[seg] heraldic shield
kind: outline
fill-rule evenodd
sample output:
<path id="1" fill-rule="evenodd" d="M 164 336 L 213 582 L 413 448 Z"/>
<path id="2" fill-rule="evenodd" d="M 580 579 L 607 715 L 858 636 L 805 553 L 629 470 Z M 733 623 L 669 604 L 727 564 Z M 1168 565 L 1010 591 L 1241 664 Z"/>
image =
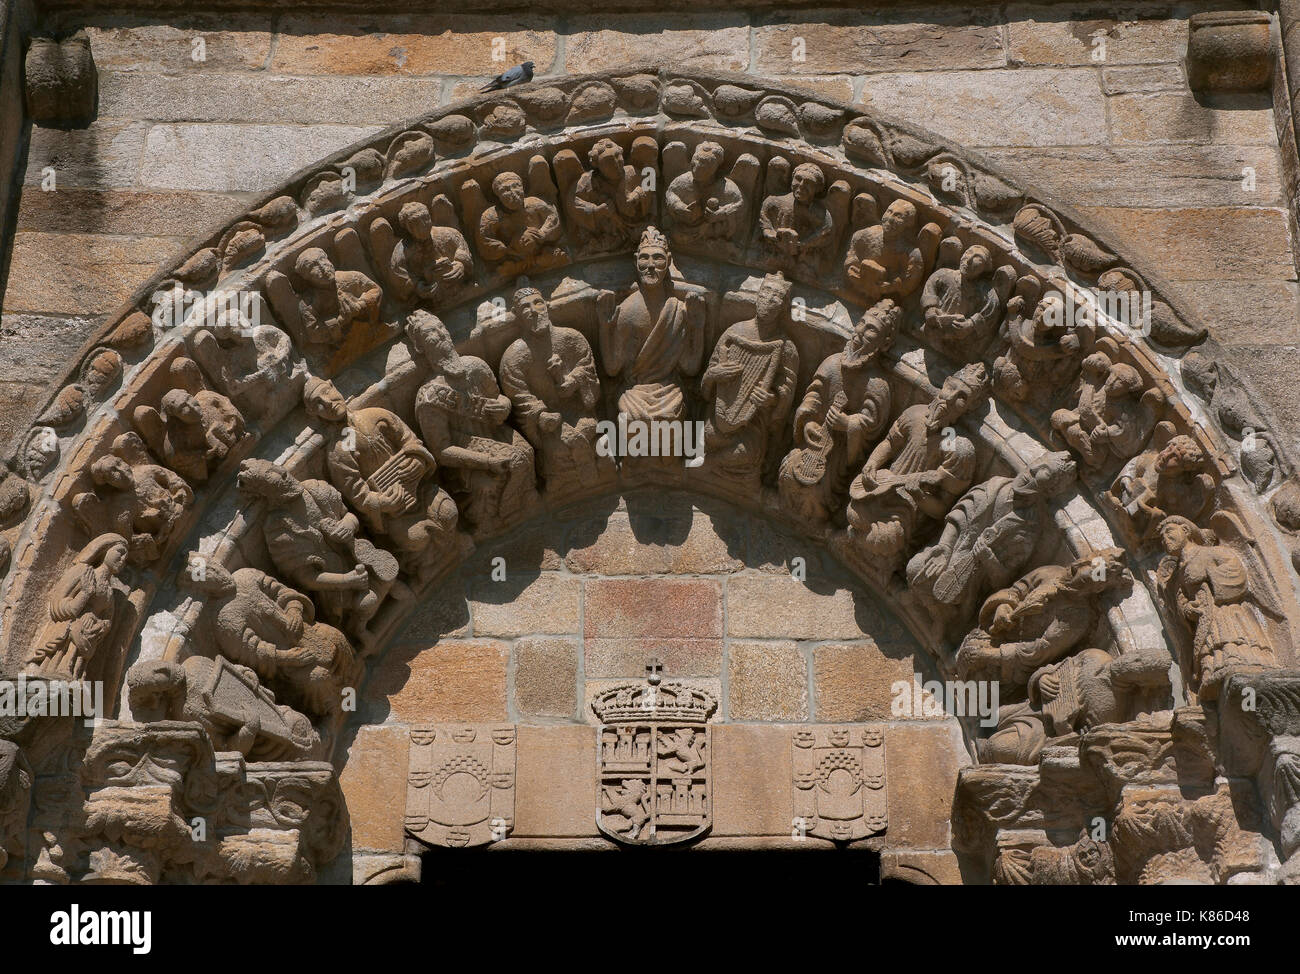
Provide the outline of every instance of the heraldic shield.
<path id="1" fill-rule="evenodd" d="M 636 845 L 662 845 L 687 841 L 706 833 L 711 826 L 712 792 L 710 776 L 711 730 L 707 722 L 718 706 L 715 698 L 705 691 L 677 683 L 649 683 L 618 686 L 596 697 L 591 705 L 601 724 L 599 733 L 597 825 L 601 832 L 618 842 Z"/>
<path id="2" fill-rule="evenodd" d="M 792 740 L 795 828 L 797 833 L 838 841 L 851 841 L 884 831 L 887 826 L 884 737 L 881 727 L 860 725 L 834 726 L 814 725 L 795 729 Z"/>
<path id="3" fill-rule="evenodd" d="M 460 847 L 482 845 L 505 838 L 513 827 L 515 779 L 515 726 L 507 724 L 482 725 L 442 725 L 411 727 L 405 827 L 408 834 L 422 842 L 433 846 Z"/>

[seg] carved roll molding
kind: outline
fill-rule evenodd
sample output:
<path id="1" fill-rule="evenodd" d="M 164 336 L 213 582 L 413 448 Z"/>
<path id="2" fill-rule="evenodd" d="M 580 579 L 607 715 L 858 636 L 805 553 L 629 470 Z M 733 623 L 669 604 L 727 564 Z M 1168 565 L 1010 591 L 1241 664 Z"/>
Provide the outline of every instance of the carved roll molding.
<path id="1" fill-rule="evenodd" d="M 914 131 L 748 80 L 630 71 L 512 88 L 431 115 L 306 172 L 149 286 L 87 352 L 22 444 L 0 489 L 13 566 L 4 582 L 5 667 L 48 677 L 98 678 L 119 689 L 138 726 L 186 725 L 221 756 L 318 766 L 333 757 L 344 715 L 339 702 L 419 599 L 481 541 L 587 497 L 642 486 L 700 491 L 793 526 L 832 552 L 892 607 L 952 678 L 998 681 L 1005 706 L 974 749 L 1017 781 L 1107 726 L 1156 719 L 1192 693 L 1208 705 L 1231 678 L 1291 662 L 1293 577 L 1274 549 L 1273 521 L 1257 499 L 1290 475 L 1290 460 L 1196 325 L 1184 319 L 1134 270 L 1058 207 L 989 173 L 977 159 Z M 708 725 L 686 714 L 652 733 L 683 751 L 682 840 L 708 830 Z M 610 456 L 610 429 L 620 423 L 700 428 L 702 456 Z M 497 781 L 509 762 L 495 731 L 480 728 L 474 741 L 422 744 L 420 776 L 457 760 Z M 497 813 L 463 824 L 415 781 L 421 842 L 477 844 Z M 871 759 L 871 742 L 840 744 L 816 731 L 811 748 Z M 613 781 L 603 796 L 624 820 L 640 798 Z M 853 838 L 885 813 L 865 802 Z M 68 873 L 91 868 L 82 850 Z"/>

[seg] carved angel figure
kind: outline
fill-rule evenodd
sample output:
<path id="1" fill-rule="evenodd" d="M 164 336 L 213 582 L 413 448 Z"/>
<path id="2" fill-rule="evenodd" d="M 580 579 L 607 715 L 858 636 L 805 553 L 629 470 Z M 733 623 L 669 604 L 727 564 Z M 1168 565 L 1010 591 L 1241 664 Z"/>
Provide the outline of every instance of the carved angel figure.
<path id="1" fill-rule="evenodd" d="M 252 669 L 277 698 L 317 720 L 327 720 L 340 714 L 343 687 L 357 687 L 362 669 L 345 635 L 334 628 L 316 621 L 313 600 L 258 569 L 247 567 L 230 572 L 216 562 L 205 562 L 195 553 L 179 577 L 181 585 L 203 595 L 211 621 L 211 634 L 217 650 L 229 660 Z"/>
<path id="2" fill-rule="evenodd" d="M 844 265 L 848 286 L 873 303 L 886 296 L 900 301 L 920 287 L 936 251 L 941 231 L 937 224 L 929 223 L 918 229 L 919 215 L 913 203 L 899 199 L 890 204 L 877 223 L 875 199 L 862 193 L 855 201 L 855 223 L 867 223 L 852 235 Z"/>
<path id="3" fill-rule="evenodd" d="M 120 535 L 109 533 L 95 538 L 80 551 L 51 593 L 49 612 L 51 623 L 41 644 L 26 662 L 26 673 L 78 680 L 85 679 L 95 657 L 110 641 L 116 624 L 120 618 L 128 590 L 122 579 L 127 567 L 129 542 Z"/>
<path id="4" fill-rule="evenodd" d="M 312 246 L 301 253 L 294 264 L 293 275 L 297 283 L 292 304 L 279 300 L 276 309 L 282 320 L 286 319 L 285 310 L 299 323 L 302 337 L 306 343 L 333 345 L 342 343 L 359 322 L 373 328 L 378 326 L 383 295 L 381 287 L 365 274 L 358 271 L 337 269 L 324 249 Z M 268 287 L 273 295 L 279 291 L 268 274 Z"/>
<path id="5" fill-rule="evenodd" d="M 194 359 L 244 416 L 268 425 L 283 417 L 297 405 L 306 372 L 302 362 L 296 360 L 291 340 L 284 331 L 272 324 L 253 325 L 242 311 L 236 308 L 220 310 L 212 319 L 210 325 L 195 332 L 190 343 Z"/>
<path id="6" fill-rule="evenodd" d="M 931 345 L 948 358 L 963 363 L 978 361 L 997 332 L 1015 279 L 1015 269 L 1006 264 L 995 272 L 988 248 L 975 244 L 961 251 L 961 242 L 956 238 L 947 238 L 940 245 L 940 263 L 944 265 L 947 253 L 961 254 L 956 266 L 940 266 L 927 279 L 921 297 L 923 320 L 920 329 L 923 336 Z"/>
<path id="7" fill-rule="evenodd" d="M 655 194 L 644 185 L 640 173 L 633 165 L 625 165 L 623 149 L 610 138 L 601 138 L 591 147 L 587 157 L 590 168 L 583 170 L 570 191 L 569 206 L 579 243 L 600 250 L 612 249 L 633 242 L 650 217 Z M 556 166 L 558 172 L 562 163 L 557 155 Z M 637 147 L 633 147 L 633 159 L 637 157 Z M 580 165 L 574 155 L 573 165 Z"/>
<path id="8" fill-rule="evenodd" d="M 1034 568 L 1008 588 L 998 591 L 986 599 L 980 612 L 979 625 L 964 638 L 955 658 L 959 679 L 998 679 L 1004 688 L 1025 687 L 1038 668 L 1063 659 L 1086 639 L 1099 619 L 1101 594 L 1132 583 L 1121 549 L 1113 548 L 1077 559 L 1068 566 L 1047 565 Z"/>
<path id="9" fill-rule="evenodd" d="M 391 240 L 392 232 L 386 221 L 376 220 L 371 226 L 371 237 L 381 251 L 388 253 L 388 278 L 396 296 L 404 300 L 416 299 L 424 301 L 440 300 L 453 294 L 471 280 L 473 272 L 472 256 L 464 236 L 454 225 L 436 225 L 431 208 L 422 203 L 412 201 L 402 205 L 396 218 L 402 231 L 401 239 Z M 452 209 L 445 197 L 439 197 L 435 202 L 444 213 Z"/>
<path id="10" fill-rule="evenodd" d="M 1136 368 L 1113 360 L 1114 343 L 1108 339 L 1100 339 L 1097 350 L 1083 359 L 1075 407 L 1055 410 L 1051 418 L 1052 428 L 1080 457 L 1087 467 L 1098 468 L 1117 461 L 1125 462 L 1139 451 L 1153 431 L 1164 397 L 1158 387 L 1147 388 L 1145 379 Z"/>
<path id="11" fill-rule="evenodd" d="M 381 406 L 352 409 L 334 384 L 326 379 L 312 378 L 305 384 L 304 401 L 308 414 L 320 420 L 327 440 L 326 465 L 330 480 L 360 515 L 371 533 L 390 539 L 403 569 L 420 583 L 427 582 L 456 543 L 457 508 L 449 494 L 438 486 L 434 478 L 437 467 L 436 459 L 400 417 Z"/>
<path id="12" fill-rule="evenodd" d="M 232 449 L 247 435 L 242 414 L 226 396 L 204 388 L 197 365 L 191 359 L 180 357 L 173 362 L 170 371 L 173 388 L 164 395 L 158 408 L 146 405 L 137 406 L 133 413 L 134 423 L 150 450 L 168 466 L 191 482 L 202 484 L 225 459 Z"/>
<path id="13" fill-rule="evenodd" d="M 996 476 L 970 489 L 948 514 L 940 541 L 914 556 L 907 565 L 907 580 L 912 594 L 935 618 L 966 617 L 988 589 L 1006 586 L 1024 569 L 1049 521 L 1048 502 L 1071 487 L 1077 474 L 1075 462 L 1065 453 L 1046 454 L 1015 477 Z"/>
<path id="14" fill-rule="evenodd" d="M 703 295 L 678 292 L 669 276 L 673 259 L 665 236 L 652 226 L 643 233 L 636 254 L 637 288 L 602 319 L 600 329 L 600 348 L 606 373 L 624 383 L 618 399 L 619 412 L 636 421 L 681 420 L 686 416 L 685 379 L 698 373 L 702 363 L 705 324 Z"/>
<path id="15" fill-rule="evenodd" d="M 1254 539 L 1237 516 L 1224 510 L 1213 514 L 1210 528 L 1200 528 L 1184 517 L 1172 516 L 1161 522 L 1159 532 L 1166 554 L 1156 573 L 1169 607 L 1183 620 L 1192 637 L 1188 684 L 1205 700 L 1216 699 L 1224 677 L 1231 671 L 1249 672 L 1278 667 L 1272 641 L 1265 627 L 1264 616 L 1282 620 L 1285 614 Z"/>
<path id="16" fill-rule="evenodd" d="M 719 339 L 701 381 L 700 394 L 709 402 L 704 435 L 705 465 L 730 477 L 758 481 L 772 442 L 777 438 L 792 406 L 799 366 L 799 352 L 786 333 L 791 286 L 780 273 L 766 275 L 755 298 L 755 317 L 729 326 Z"/>
<path id="17" fill-rule="evenodd" d="M 960 495 L 969 487 L 975 471 L 976 451 L 971 439 L 957 434 L 955 423 L 984 399 L 988 390 L 987 370 L 982 363 L 974 363 L 949 376 L 932 400 L 905 409 L 870 455 L 858 476 L 850 483 L 847 515 L 850 539 L 880 564 L 882 574 L 892 573 L 905 558 L 919 530 L 926 522 L 943 518 Z"/>
<path id="18" fill-rule="evenodd" d="M 514 293 L 513 308 L 523 332 L 506 350 L 501 359 L 500 376 L 502 389 L 510 398 L 524 434 L 538 455 L 541 474 L 548 490 L 585 484 L 614 472 L 613 460 L 596 452 L 597 422 L 594 411 L 601 390 L 591 347 L 584 336 L 574 329 L 552 326 L 547 302 L 536 288 L 522 287 Z"/>
<path id="19" fill-rule="evenodd" d="M 90 474 L 96 489 L 73 496 L 72 506 L 77 518 L 92 538 L 110 532 L 129 539 L 130 562 L 144 566 L 158 558 L 169 541 L 176 526 L 194 499 L 193 491 L 180 476 L 150 460 L 142 440 L 136 433 L 125 433 L 115 439 L 110 453 L 91 463 Z"/>
<path id="20" fill-rule="evenodd" d="M 826 521 L 841 514 L 850 481 L 870 446 L 888 420 L 892 396 L 889 382 L 880 363 L 881 356 L 893 345 L 903 313 L 891 299 L 885 299 L 864 313 L 842 351 L 827 357 L 814 375 L 794 416 L 794 448 L 783 460 L 778 477 L 779 496 L 790 509 L 811 520 Z"/>
<path id="21" fill-rule="evenodd" d="M 554 266 L 565 259 L 564 249 L 558 245 L 562 235 L 561 221 L 556 207 L 545 199 L 526 193 L 523 180 L 517 173 L 506 171 L 496 175 L 490 186 L 498 202 L 485 210 L 481 216 L 476 238 L 480 255 L 487 261 L 496 265 L 498 273 L 509 277 Z"/>
<path id="22" fill-rule="evenodd" d="M 722 146 L 715 142 L 706 141 L 699 144 L 692 153 L 689 170 L 671 181 L 665 195 L 665 204 L 672 223 L 671 231 L 674 241 L 692 245 L 706 245 L 713 241 L 732 243 L 741 230 L 740 223 L 745 207 L 744 197 L 735 181 L 720 172 L 725 156 Z"/>
<path id="23" fill-rule="evenodd" d="M 1032 316 L 1026 317 L 1023 310 L 1032 303 L 1032 295 L 1017 294 L 1008 301 L 1006 330 L 1009 348 L 994 361 L 993 387 L 999 396 L 1018 403 L 1041 402 L 1073 381 L 1082 345 L 1080 334 L 1067 320 L 1064 300 L 1058 292 L 1049 292 L 1038 301 Z"/>
<path id="24" fill-rule="evenodd" d="M 1117 478 L 1108 495 L 1113 505 L 1127 512 L 1144 545 L 1153 539 L 1161 522 L 1166 516 L 1179 515 L 1196 523 L 1210 510 L 1216 489 L 1213 458 L 1189 435 L 1177 434 L 1173 422 L 1163 421 L 1156 426 L 1146 450 L 1134 460 L 1131 475 L 1125 474 Z"/>
<path id="25" fill-rule="evenodd" d="M 480 358 L 459 355 L 448 330 L 436 316 L 417 309 L 407 320 L 406 332 L 415 356 L 424 360 L 435 375 L 419 389 L 415 402 L 415 415 L 424 440 L 437 459 L 455 495 L 462 517 L 477 528 L 522 512 L 537 501 L 533 449 L 521 433 L 506 423 L 511 411 L 510 399 L 502 394 L 490 367 Z"/>
<path id="26" fill-rule="evenodd" d="M 789 192 L 772 192 L 764 199 L 759 212 L 759 228 L 764 247 L 773 266 L 786 272 L 814 277 L 827 270 L 832 248 L 836 240 L 835 220 L 825 200 L 827 185 L 826 177 L 821 167 L 810 162 L 796 166 L 789 178 Z M 788 163 L 775 159 L 769 165 L 769 180 L 778 172 L 789 172 Z M 842 202 L 840 216 L 842 222 L 846 216 Z M 847 185 L 837 184 L 841 186 L 847 197 Z"/>
<path id="27" fill-rule="evenodd" d="M 237 482 L 238 491 L 247 502 L 263 501 L 267 508 L 261 527 L 275 570 L 319 601 L 326 619 L 367 643 L 370 638 L 368 624 L 396 584 L 395 596 L 409 596 L 409 590 L 397 580 L 398 564 L 394 557 L 361 535 L 358 518 L 347 510 L 342 495 L 330 484 L 317 480 L 299 481 L 283 467 L 261 459 L 249 459 L 241 464 Z"/>

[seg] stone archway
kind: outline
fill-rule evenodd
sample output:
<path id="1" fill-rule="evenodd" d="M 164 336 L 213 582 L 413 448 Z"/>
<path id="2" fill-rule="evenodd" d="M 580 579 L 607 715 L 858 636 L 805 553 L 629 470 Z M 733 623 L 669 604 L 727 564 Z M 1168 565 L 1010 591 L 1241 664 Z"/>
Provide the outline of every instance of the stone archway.
<path id="1" fill-rule="evenodd" d="M 974 156 L 913 129 L 747 79 L 633 69 L 482 96 L 399 128 L 304 172 L 178 266 L 160 274 L 82 356 L 20 447 L 4 487 L 13 560 L 2 591 L 6 669 L 104 681 L 117 716 L 87 736 L 65 720 L 29 719 L 10 736 L 36 765 L 33 811 L 23 806 L 5 843 L 23 878 L 307 880 L 342 847 L 346 826 L 334 763 L 347 699 L 423 597 L 471 551 L 540 516 L 631 488 L 690 490 L 771 520 L 826 548 L 952 678 L 996 683 L 1007 706 L 993 735 L 965 728 L 981 759 L 958 786 L 953 840 L 1000 881 L 1271 878 L 1291 762 L 1275 740 L 1289 717 L 1254 729 L 1236 703 L 1243 692 L 1285 705 L 1295 637 L 1284 612 L 1297 584 L 1266 501 L 1292 469 L 1287 452 L 1215 389 L 1206 332 L 1055 201 L 1001 179 Z M 702 466 L 629 459 L 618 468 L 594 449 L 617 413 L 705 424 Z M 653 682 L 596 703 L 610 727 L 636 724 L 629 700 L 704 737 L 716 699 L 685 681 L 678 710 L 661 715 Z M 789 731 L 798 746 L 853 752 L 860 776 L 876 732 L 850 725 Z M 667 292 L 638 298 L 635 263 L 672 251 Z M 1273 825 L 1239 820 L 1229 799 L 1257 777 Z M 1199 827 L 1250 855 L 1201 859 Z M 888 831 L 863 805 L 840 842 Z M 214 820 L 213 838 L 192 845 L 183 824 L 191 814 Z M 1152 845 L 1143 822 L 1168 815 L 1173 848 Z M 543 306 L 557 331 L 528 331 Z M 481 730 L 513 743 L 516 726 Z M 1096 819 L 1107 828 L 1068 844 Z"/>

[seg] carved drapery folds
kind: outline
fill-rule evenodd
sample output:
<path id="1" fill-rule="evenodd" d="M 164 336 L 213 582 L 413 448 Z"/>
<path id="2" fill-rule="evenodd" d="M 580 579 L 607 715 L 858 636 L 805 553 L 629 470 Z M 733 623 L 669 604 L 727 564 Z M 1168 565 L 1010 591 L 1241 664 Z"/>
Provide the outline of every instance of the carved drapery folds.
<path id="1" fill-rule="evenodd" d="M 964 778 L 967 830 L 1000 881 L 1143 881 L 1169 870 L 1121 844 L 1121 837 L 1160 833 L 1160 856 L 1196 848 L 1198 876 L 1221 881 L 1265 866 L 1236 864 L 1252 830 L 1227 821 L 1212 778 L 1189 809 L 1147 814 L 1155 799 L 1122 796 L 1126 779 L 1153 788 L 1191 731 L 1188 690 L 1208 709 L 1235 675 L 1269 672 L 1292 658 L 1283 604 L 1293 591 L 1252 495 L 1290 474 L 1290 461 L 1245 392 L 1214 363 L 1212 346 L 1171 356 L 1205 337 L 1158 298 L 1135 314 L 1151 286 L 1062 212 L 915 132 L 752 84 L 641 73 L 523 88 L 444 112 L 347 154 L 260 206 L 172 272 L 101 337 L 14 458 L 0 521 L 23 569 L 5 581 L 9 664 L 126 684 L 130 716 L 90 746 L 175 751 L 168 774 L 94 783 L 82 825 L 53 824 L 29 874 L 61 882 L 91 873 L 157 881 L 175 864 L 247 881 L 308 879 L 331 842 L 302 832 L 329 804 L 342 698 L 414 603 L 476 544 L 545 511 L 603 491 L 648 484 L 709 492 L 793 526 L 839 555 L 957 678 L 998 681 L 1003 705 L 994 728 L 970 729 L 984 763 Z M 200 856 L 176 824 L 202 803 L 184 782 L 237 781 L 241 799 L 267 810 L 270 834 L 230 833 Z M 1065 781 L 1081 785 L 1045 838 L 1007 833 L 1043 828 L 1043 816 L 980 821 L 996 794 L 1015 794 L 1024 809 Z M 1137 768 L 1113 769 L 1104 742 L 1125 734 L 1148 745 Z M 274 811 L 282 789 L 317 796 L 305 820 Z M 1114 850 L 1086 831 L 1086 805 L 1115 821 Z M 123 806 L 146 807 L 160 839 L 144 842 Z M 1169 373 L 1200 399 L 1213 427 L 1197 423 Z M 1212 733 L 1197 767 L 1214 766 Z"/>

